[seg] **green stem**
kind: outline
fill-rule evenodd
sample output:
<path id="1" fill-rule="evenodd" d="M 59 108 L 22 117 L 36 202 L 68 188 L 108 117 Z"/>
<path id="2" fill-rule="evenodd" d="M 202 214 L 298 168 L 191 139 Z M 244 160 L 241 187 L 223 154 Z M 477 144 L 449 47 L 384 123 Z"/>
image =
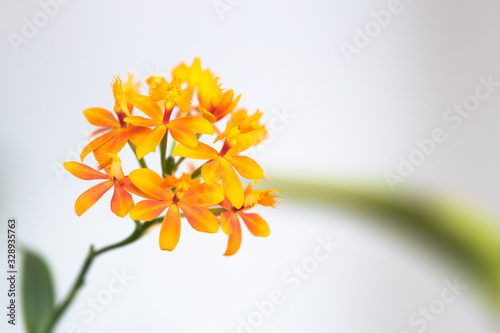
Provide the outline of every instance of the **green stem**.
<path id="1" fill-rule="evenodd" d="M 146 163 L 144 159 L 145 158 L 139 159 L 137 158 L 136 147 L 131 141 L 128 141 L 129 145 L 134 153 L 134 154 L 136 157 L 140 166 L 143 168 L 148 168 Z"/>
<path id="2" fill-rule="evenodd" d="M 75 282 L 66 297 L 54 310 L 47 327 L 43 332 L 48 333 L 52 332 L 55 326 L 75 297 L 79 290 L 84 284 L 86 275 L 94 260 L 94 259 L 103 254 L 114 249 L 122 247 L 132 243 L 139 239 L 145 232 L 148 228 L 155 224 L 160 223 L 163 219 L 163 217 L 142 224 L 136 221 L 136 227 L 132 234 L 120 242 L 115 243 L 98 250 L 94 250 L 94 246 L 91 244 L 89 251 Z"/>
<path id="3" fill-rule="evenodd" d="M 168 128 L 160 144 L 160 154 L 162 173 L 162 177 L 165 177 L 165 175 L 167 172 L 167 165 L 166 154 L 168 138 Z"/>
<path id="4" fill-rule="evenodd" d="M 109 251 L 126 246 L 136 241 L 142 237 L 149 228 L 163 221 L 164 217 L 162 216 L 151 221 L 142 223 L 134 220 L 135 224 L 135 228 L 131 235 L 121 241 L 104 247 L 98 250 L 95 250 L 93 245 L 91 245 L 89 251 L 75 282 L 64 300 L 58 305 L 55 308 L 46 329 L 41 332 L 44 333 L 51 333 L 60 319 L 74 299 L 80 289 L 84 284 L 86 276 L 94 260 L 99 256 Z M 214 208 L 209 209 L 213 214 L 218 215 L 221 213 L 227 211 L 223 208 Z M 180 217 L 185 217 L 183 213 Z"/>

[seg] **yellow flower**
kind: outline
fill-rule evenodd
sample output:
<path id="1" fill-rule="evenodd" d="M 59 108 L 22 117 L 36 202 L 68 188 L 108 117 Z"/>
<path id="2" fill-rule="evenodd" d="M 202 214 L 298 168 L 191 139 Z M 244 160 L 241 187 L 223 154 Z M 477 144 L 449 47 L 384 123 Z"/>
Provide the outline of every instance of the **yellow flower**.
<path id="1" fill-rule="evenodd" d="M 146 195 L 132 184 L 129 179 L 122 171 L 120 158 L 112 154 L 108 154 L 107 158 L 110 159 L 106 162 L 105 173 L 100 172 L 81 163 L 77 162 L 67 162 L 63 164 L 64 168 L 75 176 L 83 180 L 95 180 L 100 179 L 105 181 L 92 187 L 79 196 L 75 203 L 75 213 L 80 216 L 96 203 L 110 188 L 114 186 L 114 193 L 111 202 L 111 209 L 118 217 L 125 217 L 133 206 L 133 201 L 131 193 L 143 196 Z"/>
<path id="2" fill-rule="evenodd" d="M 232 148 L 226 139 L 219 153 L 213 148 L 199 141 L 197 148 L 189 147 L 180 143 L 174 150 L 174 156 L 179 156 L 196 159 L 208 159 L 209 161 L 202 166 L 201 173 L 203 180 L 210 185 L 216 183 L 222 179 L 223 186 L 225 194 L 233 205 L 239 209 L 243 204 L 244 198 L 244 193 L 242 184 L 235 170 L 242 176 L 248 179 L 259 179 L 263 177 L 264 173 L 261 167 L 250 157 L 236 155 L 250 147 L 248 139 L 241 144 L 237 143 Z"/>
<path id="3" fill-rule="evenodd" d="M 163 179 L 155 172 L 149 169 L 143 169 L 133 170 L 130 174 L 130 179 L 134 185 L 154 200 L 142 200 L 134 206 L 130 212 L 130 217 L 135 220 L 151 221 L 156 218 L 167 209 L 160 232 L 159 244 L 161 249 L 171 251 L 176 247 L 180 237 L 181 219 L 180 210 L 183 212 L 187 220 L 194 229 L 198 231 L 210 233 L 216 233 L 219 227 L 215 216 L 205 207 L 214 205 L 220 203 L 224 198 L 223 190 L 219 184 L 198 184 L 184 191 L 176 191 L 174 194 L 170 188 L 170 180 Z"/>
<path id="4" fill-rule="evenodd" d="M 137 145 L 136 153 L 139 160 L 151 152 L 154 152 L 161 141 L 166 134 L 168 129 L 175 140 L 190 147 L 197 147 L 198 143 L 197 137 L 195 133 L 208 134 L 212 135 L 214 131 L 213 127 L 210 122 L 203 118 L 198 116 L 188 116 L 171 120 L 173 105 L 163 112 L 157 103 L 151 98 L 147 96 L 137 95 L 130 100 L 132 104 L 147 115 L 150 119 L 139 116 L 133 116 L 127 117 L 123 120 L 130 124 L 142 127 L 154 127 L 153 131 L 144 137 Z"/>
<path id="5" fill-rule="evenodd" d="M 269 236 L 270 232 L 269 226 L 264 219 L 257 214 L 253 213 L 247 213 L 246 211 L 258 205 L 267 206 L 275 208 L 278 204 L 275 199 L 279 197 L 270 192 L 277 192 L 275 189 L 263 190 L 254 190 L 250 184 L 245 190 L 245 194 L 244 205 L 240 208 L 233 207 L 229 200 L 225 199 L 220 205 L 228 211 L 221 213 L 220 221 L 222 231 L 229 235 L 227 248 L 224 255 L 229 256 L 234 254 L 240 249 L 242 236 L 241 227 L 239 217 L 243 221 L 249 230 L 254 236 L 263 237 Z"/>
<path id="6" fill-rule="evenodd" d="M 133 107 L 129 100 L 136 94 L 139 85 L 133 83 L 133 75 L 129 75 L 128 80 L 125 84 L 125 89 L 120 78 L 116 77 L 112 84 L 113 93 L 115 98 L 115 105 L 114 110 L 117 117 L 112 113 L 104 108 L 96 107 L 87 109 L 83 112 L 88 122 L 100 128 L 92 133 L 91 137 L 97 134 L 103 133 L 88 144 L 82 151 L 80 157 L 82 161 L 90 153 L 109 142 L 113 142 L 109 147 L 109 152 L 115 154 L 119 152 L 129 140 L 133 143 L 136 144 L 152 131 L 150 129 L 127 124 L 123 119 L 132 113 Z"/>

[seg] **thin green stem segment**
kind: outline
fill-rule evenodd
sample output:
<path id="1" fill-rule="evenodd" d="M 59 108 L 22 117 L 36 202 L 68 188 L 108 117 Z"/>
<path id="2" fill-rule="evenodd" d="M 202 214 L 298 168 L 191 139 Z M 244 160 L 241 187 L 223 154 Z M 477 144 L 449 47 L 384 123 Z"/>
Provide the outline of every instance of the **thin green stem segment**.
<path id="1" fill-rule="evenodd" d="M 147 165 L 144 159 L 145 158 L 139 159 L 137 158 L 136 147 L 131 141 L 128 141 L 128 143 L 137 159 L 139 164 L 142 168 L 147 168 Z"/>
<path id="2" fill-rule="evenodd" d="M 165 174 L 167 174 L 167 165 L 166 154 L 168 138 L 168 128 L 160 144 L 160 154 L 162 173 L 162 177 L 165 177 Z"/>
<path id="3" fill-rule="evenodd" d="M 148 229 L 163 221 L 164 217 L 163 216 L 148 222 L 143 222 L 135 221 L 135 229 L 128 237 L 116 243 L 104 247 L 98 250 L 95 250 L 93 245 L 90 246 L 89 251 L 77 277 L 77 278 L 69 292 L 63 301 L 55 307 L 47 327 L 41 333 L 51 333 L 55 327 L 55 326 L 65 312 L 76 296 L 78 292 L 85 282 L 85 278 L 94 260 L 99 256 L 109 251 L 126 246 L 138 240 L 146 233 Z M 213 214 L 218 215 L 221 213 L 227 211 L 223 208 L 215 208 L 213 209 L 209 209 Z M 184 217 L 183 213 L 180 217 Z"/>

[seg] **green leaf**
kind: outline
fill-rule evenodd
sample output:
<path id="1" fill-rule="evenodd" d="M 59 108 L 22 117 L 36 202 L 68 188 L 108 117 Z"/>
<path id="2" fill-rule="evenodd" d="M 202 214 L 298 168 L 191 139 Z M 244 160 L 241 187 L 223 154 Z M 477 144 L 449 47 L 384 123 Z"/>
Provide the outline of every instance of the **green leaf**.
<path id="1" fill-rule="evenodd" d="M 41 256 L 35 252 L 25 249 L 22 250 L 23 259 L 20 273 L 21 287 L 21 300 L 23 315 L 26 331 L 29 333 L 34 333 L 41 332 L 47 324 L 54 308 L 55 300 L 55 294 L 53 281 L 49 266 Z"/>

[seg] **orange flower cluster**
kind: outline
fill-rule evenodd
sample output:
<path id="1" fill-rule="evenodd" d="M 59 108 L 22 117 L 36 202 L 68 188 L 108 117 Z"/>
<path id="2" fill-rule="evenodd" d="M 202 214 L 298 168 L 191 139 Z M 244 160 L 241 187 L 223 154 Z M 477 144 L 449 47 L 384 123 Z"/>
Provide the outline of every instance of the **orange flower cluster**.
<path id="1" fill-rule="evenodd" d="M 146 80 L 149 87 L 149 96 L 139 95 L 139 84 L 134 82 L 131 74 L 125 83 L 118 77 L 111 83 L 115 102 L 113 112 L 98 107 L 85 110 L 84 115 L 90 123 L 99 128 L 91 134 L 94 138 L 81 152 L 81 161 L 92 152 L 98 164 L 97 170 L 78 162 L 65 162 L 64 167 L 75 176 L 84 180 L 104 180 L 80 195 L 75 204 L 75 213 L 80 216 L 96 203 L 113 186 L 114 191 L 111 201 L 111 209 L 117 216 L 125 217 L 128 213 L 133 220 L 147 222 L 155 220 L 165 211 L 160 232 L 159 243 L 161 249 L 171 251 L 177 246 L 180 237 L 181 217 L 185 217 L 187 221 L 195 230 L 210 233 L 217 233 L 220 225 L 223 232 L 229 236 L 225 255 L 231 255 L 237 252 L 241 243 L 241 219 L 254 236 L 267 237 L 270 232 L 268 225 L 258 214 L 246 212 L 257 205 L 277 207 L 275 190 L 254 190 L 251 184 L 244 188 L 239 176 L 255 183 L 265 175 L 258 163 L 241 153 L 265 139 L 267 135 L 265 127 L 259 123 L 262 115 L 259 111 L 250 116 L 245 109 L 237 109 L 240 96 L 235 97 L 233 90 L 222 89 L 218 78 L 208 69 L 202 70 L 200 59 L 195 59 L 190 67 L 183 63 L 173 69 L 171 82 L 163 77 L 153 76 Z M 124 175 L 118 154 L 128 142 L 143 167 Z M 147 167 L 144 158 L 159 148 L 161 157 L 161 175 Z M 187 159 L 206 160 L 198 169 L 191 167 L 191 172 L 175 175 L 181 163 Z M 201 135 L 215 137 L 210 145 L 199 141 Z M 215 126 L 224 119 L 228 119 L 223 132 Z M 166 154 L 169 135 L 172 139 L 170 157 Z M 132 194 L 145 199 L 134 204 Z M 141 111 L 145 116 L 133 114 L 135 109 Z"/>

